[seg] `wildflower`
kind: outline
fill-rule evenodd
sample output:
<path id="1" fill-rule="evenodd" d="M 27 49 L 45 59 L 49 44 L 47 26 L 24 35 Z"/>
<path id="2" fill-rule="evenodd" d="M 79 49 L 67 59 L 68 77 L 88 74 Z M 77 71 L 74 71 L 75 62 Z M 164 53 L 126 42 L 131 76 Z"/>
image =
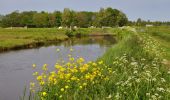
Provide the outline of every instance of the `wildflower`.
<path id="1" fill-rule="evenodd" d="M 65 88 L 68 89 L 70 87 L 66 85 Z"/>
<path id="2" fill-rule="evenodd" d="M 38 72 L 34 72 L 33 75 L 33 76 L 37 76 L 38 74 Z"/>
<path id="3" fill-rule="evenodd" d="M 40 75 L 41 76 L 37 76 L 37 80 L 40 81 L 44 78 Z"/>
<path id="4" fill-rule="evenodd" d="M 163 88 L 157 88 L 157 90 L 161 92 L 165 92 L 165 89 Z"/>
<path id="5" fill-rule="evenodd" d="M 88 83 L 83 83 L 83 86 L 86 86 L 87 84 Z"/>
<path id="6" fill-rule="evenodd" d="M 69 58 L 70 61 L 74 61 L 74 58 L 72 57 Z"/>
<path id="7" fill-rule="evenodd" d="M 33 64 L 32 67 L 35 68 L 36 68 L 36 64 Z"/>
<path id="8" fill-rule="evenodd" d="M 42 81 L 38 84 L 43 85 L 46 83 L 43 81 Z"/>
<path id="9" fill-rule="evenodd" d="M 35 92 L 34 87 L 35 87 L 35 83 L 34 82 L 30 82 L 30 90 L 31 92 Z"/>
<path id="10" fill-rule="evenodd" d="M 153 77 L 152 81 L 156 81 L 158 79 L 154 78 Z"/>
<path id="11" fill-rule="evenodd" d="M 78 61 L 76 62 L 81 63 L 85 61 L 83 58 L 80 58 L 76 60 Z"/>
<path id="12" fill-rule="evenodd" d="M 70 78 L 71 74 L 69 73 L 67 74 L 65 74 L 65 78 L 68 79 Z"/>
<path id="13" fill-rule="evenodd" d="M 62 98 L 64 96 L 60 95 L 59 98 Z"/>
<path id="14" fill-rule="evenodd" d="M 64 88 L 62 88 L 59 90 L 63 92 L 64 90 Z"/>
<path id="15" fill-rule="evenodd" d="M 137 74 L 139 72 L 136 70 L 132 73 Z"/>
<path id="16" fill-rule="evenodd" d="M 170 93 L 170 89 L 169 87 L 166 91 L 166 92 Z"/>
<path id="17" fill-rule="evenodd" d="M 58 64 L 57 65 L 56 63 L 55 68 L 58 69 L 62 68 L 62 66 Z"/>
<path id="18" fill-rule="evenodd" d="M 84 87 L 80 86 L 78 87 L 81 89 Z"/>
<path id="19" fill-rule="evenodd" d="M 137 66 L 139 64 L 136 62 L 131 62 L 132 67 L 133 66 Z"/>
<path id="20" fill-rule="evenodd" d="M 150 96 L 150 93 L 146 93 L 146 96 Z"/>
<path id="21" fill-rule="evenodd" d="M 71 53 L 73 50 L 73 48 L 70 48 Z"/>
<path id="22" fill-rule="evenodd" d="M 86 79 L 90 79 L 90 75 L 88 74 L 86 74 L 85 77 Z"/>
<path id="23" fill-rule="evenodd" d="M 42 68 L 43 71 L 44 69 L 44 71 L 48 70 L 47 65 L 48 64 L 44 64 Z"/>
<path id="24" fill-rule="evenodd" d="M 46 92 L 42 92 L 42 96 L 46 96 L 48 94 Z"/>
<path id="25" fill-rule="evenodd" d="M 56 49 L 57 52 L 61 51 L 59 50 L 61 49 Z"/>
<path id="26" fill-rule="evenodd" d="M 30 87 L 34 87 L 35 85 L 35 83 L 34 82 L 30 82 Z"/>
<path id="27" fill-rule="evenodd" d="M 163 83 L 167 81 L 163 78 L 161 78 L 161 82 L 163 82 Z"/>
<path id="28" fill-rule="evenodd" d="M 109 99 L 112 98 L 111 94 L 107 97 L 105 97 Z"/>
<path id="29" fill-rule="evenodd" d="M 69 55 L 68 53 L 68 57 L 71 57 L 70 53 Z"/>
<path id="30" fill-rule="evenodd" d="M 92 63 L 93 66 L 97 66 L 97 64 L 96 63 Z"/>
<path id="31" fill-rule="evenodd" d="M 101 65 L 102 63 L 103 65 L 103 61 L 102 61 L 97 62 Z"/>
<path id="32" fill-rule="evenodd" d="M 74 81 L 77 80 L 77 77 L 74 76 L 70 79 Z"/>
<path id="33" fill-rule="evenodd" d="M 170 74 L 170 71 L 168 71 L 168 74 Z"/>
<path id="34" fill-rule="evenodd" d="M 118 93 L 117 92 L 115 98 L 118 99 L 120 99 L 120 94 Z"/>

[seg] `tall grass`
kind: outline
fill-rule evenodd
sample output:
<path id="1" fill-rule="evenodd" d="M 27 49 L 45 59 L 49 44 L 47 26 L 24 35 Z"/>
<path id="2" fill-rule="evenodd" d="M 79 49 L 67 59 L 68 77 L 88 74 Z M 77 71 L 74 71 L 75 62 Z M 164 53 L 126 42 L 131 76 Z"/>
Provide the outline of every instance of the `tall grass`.
<path id="1" fill-rule="evenodd" d="M 103 57 L 99 58 L 97 62 L 91 62 L 85 63 L 83 58 L 74 59 L 70 54 L 69 56 L 70 62 L 61 63 L 57 62 L 53 71 L 48 72 L 48 66 L 45 64 L 42 68 L 43 72 L 39 73 L 35 71 L 33 74 L 35 78 L 35 82 L 30 82 L 31 99 L 36 100 L 42 99 L 43 100 L 55 100 L 59 99 L 70 100 L 84 100 L 88 99 L 93 100 L 102 100 L 104 99 L 121 100 L 170 100 L 170 70 L 162 63 L 163 59 L 163 53 L 159 45 L 156 40 L 146 34 L 140 33 L 136 33 L 133 28 L 128 27 L 128 28 L 118 30 L 118 40 L 119 40 L 118 44 L 114 46 L 109 50 L 106 53 Z M 33 68 L 36 69 L 36 65 L 33 65 Z"/>
<path id="2" fill-rule="evenodd" d="M 165 58 L 166 56 L 166 59 L 170 60 L 170 27 L 166 26 L 162 27 L 164 26 L 160 26 L 158 27 L 153 27 L 147 28 L 145 29 L 147 34 L 151 35 L 153 37 L 158 41 L 159 41 L 159 42 L 164 49 L 165 49 L 166 54 Z"/>

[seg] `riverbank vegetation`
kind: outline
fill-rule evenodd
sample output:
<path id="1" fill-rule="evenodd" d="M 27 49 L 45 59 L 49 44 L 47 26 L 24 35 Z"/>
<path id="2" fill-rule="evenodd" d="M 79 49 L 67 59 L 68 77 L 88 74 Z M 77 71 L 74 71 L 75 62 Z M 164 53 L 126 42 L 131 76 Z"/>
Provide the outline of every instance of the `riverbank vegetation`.
<path id="1" fill-rule="evenodd" d="M 145 28 L 141 28 L 147 30 L 145 32 L 149 34 L 159 42 L 164 49 L 166 53 L 166 57 L 165 55 L 166 59 L 170 60 L 170 27 L 168 26 L 162 26 L 160 27 L 159 25 L 158 27 L 153 27 Z"/>
<path id="2" fill-rule="evenodd" d="M 55 29 L 50 28 L 52 29 L 45 28 L 47 29 L 39 29 L 41 28 L 37 29 L 2 29 L 4 28 L 0 29 L 0 51 L 4 51 L 12 49 L 16 50 L 15 49 L 27 48 L 36 47 L 39 45 L 41 45 L 47 42 L 54 41 L 60 41 L 64 40 L 68 38 L 64 33 L 65 33 L 65 30 L 59 30 L 55 31 L 57 30 Z"/>
<path id="3" fill-rule="evenodd" d="M 127 28 L 117 29 L 118 43 L 111 48 L 100 58 L 95 62 L 90 61 L 86 63 L 83 58 L 72 58 L 71 53 L 75 51 L 70 47 L 70 53 L 68 56 L 69 62 L 65 62 L 59 61 L 54 65 L 54 70 L 52 71 L 48 70 L 48 65 L 44 64 L 42 67 L 42 71 L 37 71 L 36 69 L 41 66 L 32 65 L 35 71 L 33 75 L 36 79 L 30 82 L 30 94 L 29 98 L 35 100 L 51 100 L 51 99 L 55 100 L 60 99 L 65 100 L 92 99 L 96 100 L 101 99 L 129 100 L 133 99 L 138 100 L 144 99 L 145 100 L 168 100 L 170 97 L 170 75 L 170 70 L 168 66 L 164 63 L 165 59 L 164 58 L 166 54 L 158 40 L 154 38 L 149 35 L 149 34 L 136 31 L 135 29 L 130 27 L 125 27 Z M 57 49 L 57 53 L 61 50 Z"/>
<path id="4" fill-rule="evenodd" d="M 37 47 L 51 42 L 58 42 L 69 39 L 69 38 L 74 37 L 79 37 L 91 35 L 100 35 L 109 34 L 115 30 L 115 29 L 108 28 L 104 29 L 100 28 L 80 28 L 73 30 L 67 29 L 47 28 L 35 28 L 21 29 L 15 28 L 17 29 L 7 29 L 1 28 L 0 31 L 0 50 L 1 52 L 13 49 L 14 51 L 15 49 L 28 48 Z"/>

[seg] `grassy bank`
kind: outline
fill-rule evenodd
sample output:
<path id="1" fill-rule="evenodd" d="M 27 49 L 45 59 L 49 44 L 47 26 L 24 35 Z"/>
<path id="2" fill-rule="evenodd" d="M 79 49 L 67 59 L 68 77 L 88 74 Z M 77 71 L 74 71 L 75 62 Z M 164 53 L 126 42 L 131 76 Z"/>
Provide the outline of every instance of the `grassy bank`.
<path id="1" fill-rule="evenodd" d="M 68 38 L 64 33 L 65 33 L 65 30 L 57 30 L 52 28 L 50 29 L 45 28 L 47 29 L 5 29 L 1 28 L 0 31 L 0 51 L 4 51 L 12 49 L 17 49 L 24 48 L 35 47 L 40 44 L 42 44 L 49 41 L 60 41 L 64 40 Z"/>
<path id="2" fill-rule="evenodd" d="M 90 34 L 102 34 L 110 31 L 111 29 L 92 28 L 80 28 L 73 31 L 69 31 L 68 29 L 64 29 L 50 28 L 37 28 L 19 29 L 5 29 L 1 28 L 0 31 L 0 52 L 9 50 L 14 49 L 30 48 L 39 46 L 49 42 L 53 42 L 62 41 L 68 39 L 69 37 L 82 36 L 86 36 Z"/>
<path id="3" fill-rule="evenodd" d="M 169 27 L 163 26 L 165 27 L 152 27 L 144 29 L 147 31 L 145 32 L 149 34 L 156 39 L 161 45 L 164 49 L 166 53 L 165 58 L 169 60 L 170 62 L 170 27 Z"/>
<path id="4" fill-rule="evenodd" d="M 45 64 L 42 68 L 43 72 L 39 74 L 36 70 L 36 65 L 32 65 L 35 71 L 33 74 L 35 78 L 35 81 L 30 83 L 30 92 L 31 90 L 30 98 L 34 100 L 40 100 L 38 99 L 47 100 L 55 100 L 59 99 L 70 100 L 84 100 L 88 99 L 93 100 L 101 100 L 105 99 L 120 100 L 165 100 L 169 100 L 170 96 L 170 83 L 169 85 L 170 79 L 169 75 L 170 73 L 169 68 L 163 64 L 164 58 L 164 52 L 162 52 L 161 46 L 155 39 L 144 33 L 139 33 L 135 32 L 135 29 L 129 27 L 127 28 L 114 30 L 114 32 L 117 32 L 116 35 L 119 42 L 104 54 L 103 57 L 99 58 L 96 62 L 91 62 L 85 63 L 83 58 L 74 59 L 70 54 L 69 57 L 70 61 L 65 63 L 58 63 L 54 66 L 54 70 L 48 73 L 48 66 Z M 70 51 L 72 52 L 72 48 Z"/>

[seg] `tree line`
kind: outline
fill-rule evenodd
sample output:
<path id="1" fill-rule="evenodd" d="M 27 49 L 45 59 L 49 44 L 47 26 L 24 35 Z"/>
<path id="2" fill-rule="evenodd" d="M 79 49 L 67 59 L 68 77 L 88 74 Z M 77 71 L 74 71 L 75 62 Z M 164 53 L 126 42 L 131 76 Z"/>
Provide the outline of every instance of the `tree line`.
<path id="1" fill-rule="evenodd" d="M 59 26 L 68 27 L 72 26 L 83 27 L 92 27 L 90 26 L 99 27 L 103 27 L 101 26 L 109 27 L 122 26 L 127 25 L 128 21 L 128 19 L 125 14 L 121 11 L 117 9 L 115 9 L 108 7 L 110 8 L 102 8 L 97 12 L 79 11 L 75 11 L 68 8 L 65 8 L 62 12 L 60 11 L 55 11 L 51 13 L 43 11 L 39 12 L 35 11 L 22 11 L 24 12 L 15 11 L 9 14 L 5 15 L 4 16 L 0 15 L 0 26 L 3 27 L 25 27 L 23 26 L 32 27 L 61 27 Z"/>
<path id="2" fill-rule="evenodd" d="M 139 18 L 135 21 L 130 21 L 129 20 L 128 25 L 133 26 L 145 26 L 149 25 L 158 26 L 170 26 L 170 21 L 156 21 L 144 20 L 140 18 Z"/>

